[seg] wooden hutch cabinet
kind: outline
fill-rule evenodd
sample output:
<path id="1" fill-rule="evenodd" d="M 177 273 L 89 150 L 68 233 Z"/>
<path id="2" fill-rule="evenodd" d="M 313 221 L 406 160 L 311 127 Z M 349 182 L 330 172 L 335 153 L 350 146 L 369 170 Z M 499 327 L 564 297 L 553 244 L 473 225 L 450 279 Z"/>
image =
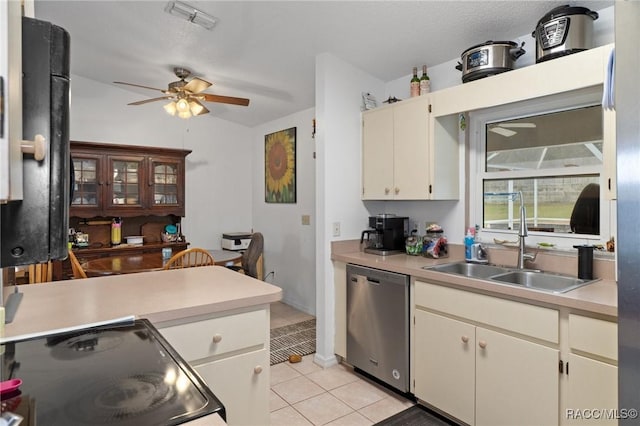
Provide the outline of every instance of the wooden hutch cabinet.
<path id="1" fill-rule="evenodd" d="M 69 215 L 69 227 L 90 235 L 90 246 L 72 249 L 80 261 L 125 254 L 132 256 L 150 252 L 160 252 L 163 247 L 171 247 L 173 252 L 185 249 L 190 244 L 185 240 L 174 242 L 163 242 L 160 235 L 166 224 L 178 224 L 185 215 L 185 160 L 190 150 L 76 141 L 70 142 L 73 171 L 73 190 Z M 128 235 L 142 235 L 145 243 L 136 247 L 123 244 L 115 246 L 110 245 L 110 224 L 113 217 L 123 218 L 122 238 Z M 69 260 L 54 263 L 54 280 L 67 279 L 73 276 Z"/>
<path id="2" fill-rule="evenodd" d="M 185 157 L 192 151 L 175 149 L 71 141 L 71 151 L 74 175 L 74 188 L 69 216 L 85 218 L 117 216 L 126 217 L 149 215 L 163 216 L 167 215 L 184 216 Z"/>

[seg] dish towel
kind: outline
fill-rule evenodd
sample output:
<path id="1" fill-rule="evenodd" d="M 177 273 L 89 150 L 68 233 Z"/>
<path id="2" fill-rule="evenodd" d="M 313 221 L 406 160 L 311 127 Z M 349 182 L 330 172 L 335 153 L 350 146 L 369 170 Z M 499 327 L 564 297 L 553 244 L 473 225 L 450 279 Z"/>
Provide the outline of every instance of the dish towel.
<path id="1" fill-rule="evenodd" d="M 605 110 L 614 110 L 614 98 L 615 76 L 615 48 L 613 48 L 609 55 L 604 82 L 603 92 L 602 105 Z"/>

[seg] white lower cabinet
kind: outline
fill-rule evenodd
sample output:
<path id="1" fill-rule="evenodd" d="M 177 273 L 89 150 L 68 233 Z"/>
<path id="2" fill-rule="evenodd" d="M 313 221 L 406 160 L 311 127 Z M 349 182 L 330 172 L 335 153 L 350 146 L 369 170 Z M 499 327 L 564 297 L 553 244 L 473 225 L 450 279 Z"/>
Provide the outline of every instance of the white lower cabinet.
<path id="1" fill-rule="evenodd" d="M 580 315 L 569 314 L 569 351 L 564 370 L 564 378 L 567 388 L 566 402 L 563 406 L 562 416 L 564 425 L 618 425 L 618 418 L 618 380 L 617 353 L 617 326 L 615 322 L 592 318 Z"/>
<path id="2" fill-rule="evenodd" d="M 559 350 L 497 332 L 476 327 L 476 411 L 475 426 L 519 425 L 524 426 L 558 425 L 559 408 L 559 377 L 558 372 Z"/>
<path id="3" fill-rule="evenodd" d="M 559 425 L 559 370 L 560 352 L 557 337 L 559 311 L 417 281 L 415 289 L 416 301 L 414 339 L 414 392 L 418 399 L 467 424 L 477 426 L 521 425 L 542 426 Z"/>
<path id="4" fill-rule="evenodd" d="M 475 326 L 466 323 L 416 309 L 415 318 L 415 395 L 420 399 L 470 425 L 474 424 L 475 408 Z"/>
<path id="5" fill-rule="evenodd" d="M 255 352 L 234 356 L 218 361 L 199 365 L 195 368 L 213 392 L 224 404 L 227 414 L 227 423 L 231 425 L 260 425 L 265 423 L 264 413 L 269 411 L 268 400 L 265 396 L 265 389 L 268 393 L 269 381 L 269 355 L 267 350 L 263 349 Z"/>
<path id="6" fill-rule="evenodd" d="M 415 395 L 421 400 L 470 425 L 554 425 L 558 423 L 558 350 L 452 319 L 416 309 L 415 334 L 416 365 L 415 370 Z"/>
<path id="7" fill-rule="evenodd" d="M 230 425 L 269 425 L 269 392 L 270 370 L 269 335 L 269 306 L 262 306 L 257 309 L 221 313 L 205 317 L 189 318 L 155 325 L 165 338 L 177 351 L 201 376 L 226 409 L 226 422 Z"/>
<path id="8" fill-rule="evenodd" d="M 618 370 L 617 366 L 571 353 L 569 357 L 568 394 L 567 401 L 563 415 L 567 425 L 618 425 L 615 413 L 618 407 L 617 387 L 618 381 Z"/>

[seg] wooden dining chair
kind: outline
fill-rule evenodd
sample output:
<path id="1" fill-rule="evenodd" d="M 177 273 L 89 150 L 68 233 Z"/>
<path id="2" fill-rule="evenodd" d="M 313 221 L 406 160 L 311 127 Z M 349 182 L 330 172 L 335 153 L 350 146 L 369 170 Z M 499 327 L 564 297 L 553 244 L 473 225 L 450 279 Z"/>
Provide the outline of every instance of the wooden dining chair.
<path id="1" fill-rule="evenodd" d="M 69 256 L 69 260 L 71 264 L 74 279 L 79 279 L 88 278 L 88 277 L 85 272 L 72 250 L 68 250 Z"/>
<path id="2" fill-rule="evenodd" d="M 28 270 L 28 274 L 29 284 L 51 282 L 53 279 L 52 275 L 53 271 L 52 261 L 47 262 L 29 265 Z"/>
<path id="3" fill-rule="evenodd" d="M 201 248 L 190 248 L 179 252 L 172 256 L 163 267 L 164 270 L 204 266 L 215 265 L 214 259 L 208 251 Z"/>

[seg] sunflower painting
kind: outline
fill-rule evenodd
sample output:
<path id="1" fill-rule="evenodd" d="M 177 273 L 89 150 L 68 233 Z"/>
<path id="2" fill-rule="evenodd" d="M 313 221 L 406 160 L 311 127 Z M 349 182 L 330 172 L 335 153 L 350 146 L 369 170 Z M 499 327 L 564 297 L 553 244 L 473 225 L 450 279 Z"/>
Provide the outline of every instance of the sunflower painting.
<path id="1" fill-rule="evenodd" d="M 296 127 L 265 135 L 265 201 L 269 203 L 296 203 Z"/>

